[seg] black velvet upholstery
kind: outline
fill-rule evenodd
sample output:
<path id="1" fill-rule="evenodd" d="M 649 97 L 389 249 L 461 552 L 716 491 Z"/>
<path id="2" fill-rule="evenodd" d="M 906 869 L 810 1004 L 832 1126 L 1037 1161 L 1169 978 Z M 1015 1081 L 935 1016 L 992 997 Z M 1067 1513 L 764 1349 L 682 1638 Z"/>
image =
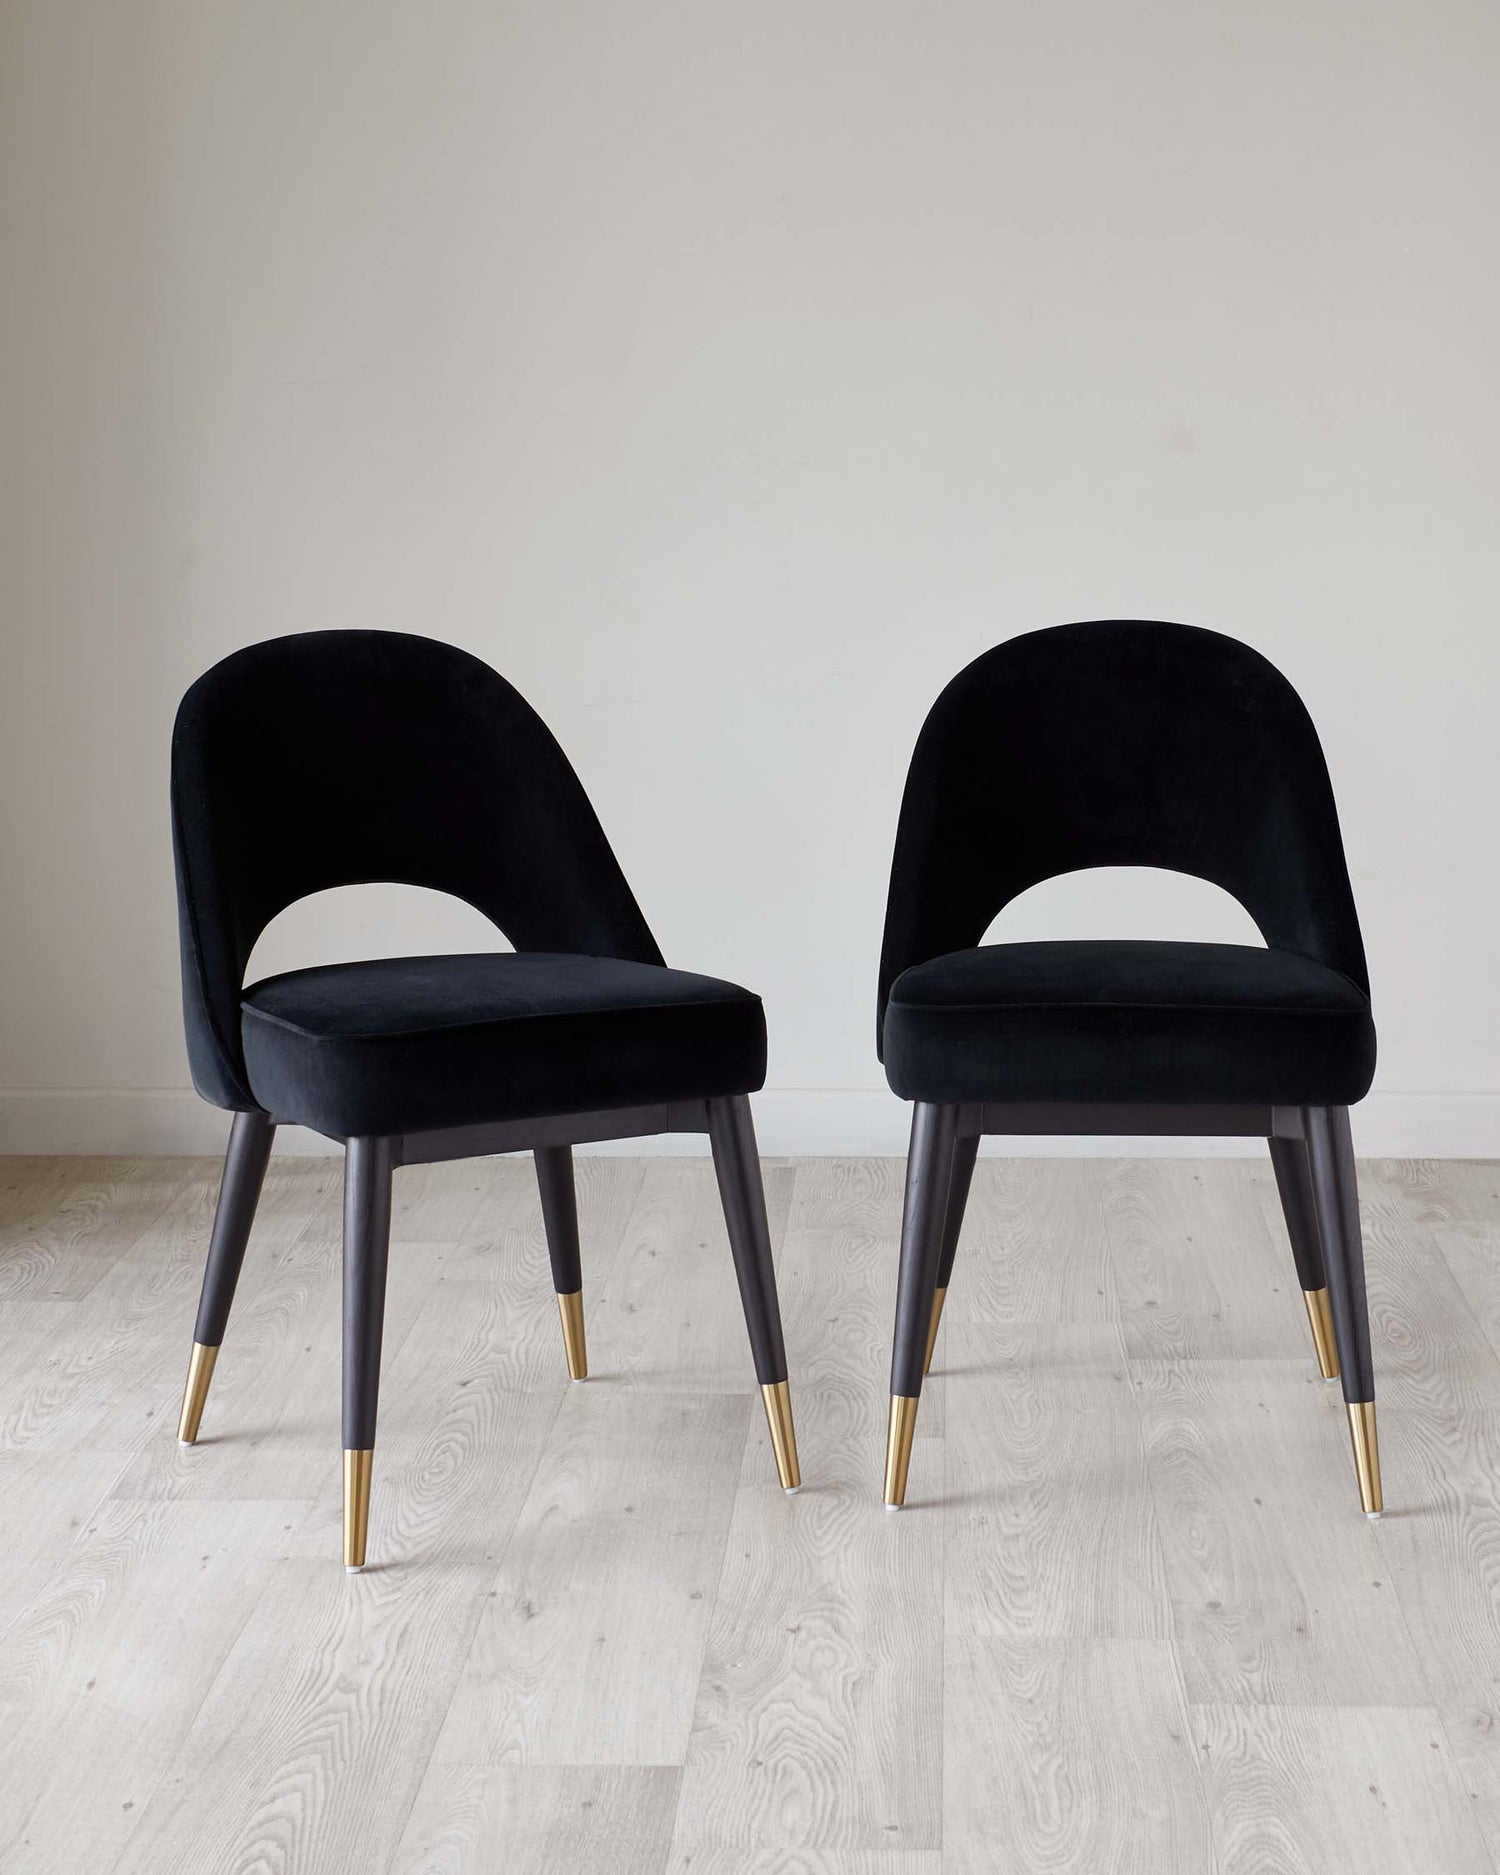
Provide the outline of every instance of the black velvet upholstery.
<path id="1" fill-rule="evenodd" d="M 1347 978 L 1318 962 L 1284 951 L 1227 945 L 1166 942 L 1060 942 L 992 945 L 946 955 L 905 971 L 893 987 L 885 1024 L 885 1063 L 891 1086 L 902 1098 L 930 1101 L 1348 1104 L 1364 1096 L 1374 1068 L 1374 1034 L 1367 996 Z"/>
<path id="2" fill-rule="evenodd" d="M 242 1034 L 250 1082 L 259 1100 L 279 1117 L 334 1136 L 375 1135 L 551 1114 L 737 1094 L 760 1088 L 765 1072 L 765 1026 L 760 999 L 731 984 L 646 963 L 576 955 L 483 953 L 381 960 L 306 969 L 266 979 L 244 992 Z"/>
<path id="3" fill-rule="evenodd" d="M 172 797 L 188 1047 L 195 1086 L 216 1105 L 300 1121 L 336 1135 L 409 1131 L 539 1114 L 754 1091 L 764 1076 L 764 1027 L 758 999 L 732 986 L 668 970 L 574 771 L 540 718 L 500 675 L 462 650 L 403 633 L 336 631 L 283 637 L 232 654 L 195 683 L 180 705 L 173 742 Z M 269 980 L 242 1002 L 244 968 L 260 932 L 286 905 L 323 888 L 376 880 L 428 886 L 463 898 L 488 916 L 519 954 L 337 965 Z"/>
<path id="4" fill-rule="evenodd" d="M 946 687 L 923 726 L 909 774 L 895 849 L 880 977 L 879 1044 L 893 1090 L 916 1100 L 1352 1103 L 1368 1091 L 1376 1055 L 1365 962 L 1326 765 L 1311 720 L 1287 680 L 1249 646 L 1203 630 L 1158 622 L 1108 621 L 1058 627 L 1015 638 L 980 657 Z M 1270 948 L 1162 943 L 980 945 L 991 920 L 1022 891 L 1059 873 L 1101 866 L 1151 866 L 1197 875 L 1230 891 L 1255 919 Z"/>

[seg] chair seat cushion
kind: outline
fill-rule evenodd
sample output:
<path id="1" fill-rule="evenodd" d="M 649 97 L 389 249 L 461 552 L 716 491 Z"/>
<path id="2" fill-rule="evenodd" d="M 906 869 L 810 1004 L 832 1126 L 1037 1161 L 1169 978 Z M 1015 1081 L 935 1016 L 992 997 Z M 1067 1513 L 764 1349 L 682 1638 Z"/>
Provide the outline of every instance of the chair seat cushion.
<path id="1" fill-rule="evenodd" d="M 587 955 L 486 953 L 374 960 L 305 969 L 265 979 L 243 992 L 242 1037 L 252 1093 L 271 1115 L 336 1137 L 383 1135 L 555 1114 L 752 1092 L 764 1082 L 766 1047 L 763 1009 L 756 995 L 727 982 L 643 963 Z"/>
<path id="2" fill-rule="evenodd" d="M 883 1056 L 891 1088 L 903 1098 L 927 1101 L 1182 1103 L 1345 1105 L 1362 1098 L 1374 1074 L 1375 1036 L 1368 998 L 1349 978 L 1314 960 L 1283 950 L 1185 942 L 1074 941 L 992 945 L 943 955 L 908 969 L 894 981 L 884 1021 Z"/>

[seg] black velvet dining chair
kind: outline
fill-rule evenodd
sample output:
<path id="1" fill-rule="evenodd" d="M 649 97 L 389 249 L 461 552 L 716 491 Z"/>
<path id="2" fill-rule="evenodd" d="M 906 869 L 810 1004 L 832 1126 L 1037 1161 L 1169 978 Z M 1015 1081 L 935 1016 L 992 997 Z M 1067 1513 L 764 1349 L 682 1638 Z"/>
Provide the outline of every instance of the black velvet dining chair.
<path id="1" fill-rule="evenodd" d="M 760 999 L 735 984 L 667 968 L 577 776 L 541 719 L 502 677 L 468 653 L 418 636 L 376 631 L 329 631 L 277 638 L 226 657 L 188 690 L 175 721 L 171 790 L 188 1051 L 196 1090 L 233 1116 L 178 1430 L 183 1444 L 196 1441 L 277 1124 L 296 1123 L 344 1144 L 343 1346 L 344 1564 L 365 1566 L 394 1171 L 405 1165 L 532 1150 L 570 1374 L 587 1375 L 579 1239 L 571 1151 L 574 1143 L 675 1132 L 708 1134 L 780 1483 L 794 1491 L 800 1480 L 774 1271 L 748 1094 L 763 1085 L 767 1037 Z M 515 947 L 511 952 L 389 958 L 296 970 L 244 987 L 245 969 L 259 934 L 284 907 L 324 888 L 380 881 L 435 888 L 476 906 Z"/>
<path id="2" fill-rule="evenodd" d="M 948 1289 L 980 1137 L 984 1135 L 1253 1135 L 1267 1138 L 1321 1374 L 1342 1381 L 1363 1510 L 1378 1516 L 1382 1501 L 1359 1213 L 1348 1109 L 1369 1091 L 1376 1055 L 1365 958 L 1326 764 L 1311 719 L 1288 681 L 1259 653 L 1225 636 L 1176 624 L 1106 620 L 1032 632 L 995 647 L 953 678 L 926 718 L 909 770 L 893 860 L 879 984 L 878 1047 L 892 1091 L 914 1104 L 898 1284 L 885 1483 L 886 1505 L 903 1504 L 918 1403 Z M 1022 891 L 1057 875 L 1094 867 L 1152 867 L 1194 875 L 1226 889 L 1255 919 L 1265 947 L 1162 941 L 981 942 L 995 916 Z"/>

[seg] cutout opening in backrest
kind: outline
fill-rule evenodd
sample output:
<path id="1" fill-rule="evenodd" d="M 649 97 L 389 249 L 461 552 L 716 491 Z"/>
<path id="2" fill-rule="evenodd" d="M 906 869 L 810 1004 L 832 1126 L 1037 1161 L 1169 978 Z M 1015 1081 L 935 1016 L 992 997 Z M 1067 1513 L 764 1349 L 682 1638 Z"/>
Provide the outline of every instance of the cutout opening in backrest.
<path id="1" fill-rule="evenodd" d="M 1223 888 L 1195 876 L 1149 867 L 1098 867 L 1062 874 L 1037 884 L 1017 896 L 995 917 L 981 941 L 986 944 L 1066 940 L 1126 939 L 1221 943 L 1264 947 L 1264 939 L 1247 910 Z"/>
<path id="2" fill-rule="evenodd" d="M 313 966 L 388 957 L 512 950 L 512 946 L 482 913 L 462 899 L 427 887 L 380 882 L 330 888 L 297 900 L 272 919 L 256 942 L 245 970 L 246 985 L 276 974 Z"/>

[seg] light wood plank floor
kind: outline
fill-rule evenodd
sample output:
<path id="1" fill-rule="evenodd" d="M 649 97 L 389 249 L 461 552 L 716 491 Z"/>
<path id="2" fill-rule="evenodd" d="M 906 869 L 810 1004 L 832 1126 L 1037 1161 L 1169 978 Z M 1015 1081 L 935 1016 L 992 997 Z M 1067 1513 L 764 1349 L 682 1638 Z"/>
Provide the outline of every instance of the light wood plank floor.
<path id="1" fill-rule="evenodd" d="M 174 1421 L 218 1173 L 207 1161 L 0 1160 L 0 1867 L 9 1875 L 381 1875 L 772 1875 L 967 1875 L 971 1871 L 1168 1875 L 1500 1875 L 1500 1166 L 1372 1162 L 1361 1169 L 1387 1510 L 1377 1525 L 1359 1516 L 1340 1396 L 1318 1381 L 1268 1163 L 1252 1160 L 981 1160 L 901 1516 L 878 1503 L 902 1174 L 893 1160 L 766 1165 L 806 1489 L 778 1492 L 708 1161 L 579 1159 L 591 1381 L 568 1387 L 528 1159 L 399 1171 L 369 1571 L 351 1579 L 338 1563 L 338 1163 L 275 1160 L 198 1448 L 178 1450 Z"/>

